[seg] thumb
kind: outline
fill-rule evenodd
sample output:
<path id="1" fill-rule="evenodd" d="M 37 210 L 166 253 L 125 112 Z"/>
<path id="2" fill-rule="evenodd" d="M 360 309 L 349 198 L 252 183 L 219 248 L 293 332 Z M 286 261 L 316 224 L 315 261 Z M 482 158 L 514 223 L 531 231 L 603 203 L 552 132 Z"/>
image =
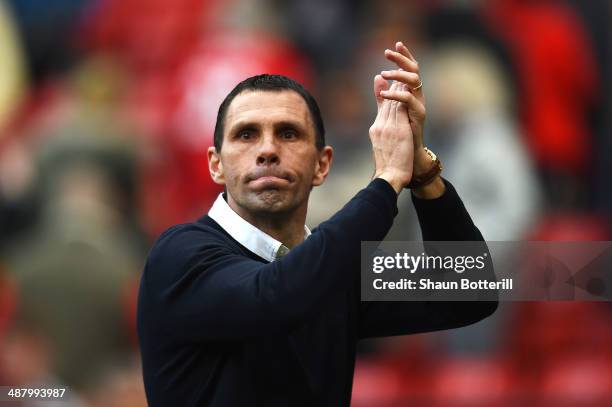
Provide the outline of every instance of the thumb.
<path id="1" fill-rule="evenodd" d="M 374 77 L 374 95 L 376 99 L 378 110 L 380 110 L 380 108 L 384 99 L 380 96 L 380 91 L 389 89 L 389 83 L 379 74 Z"/>

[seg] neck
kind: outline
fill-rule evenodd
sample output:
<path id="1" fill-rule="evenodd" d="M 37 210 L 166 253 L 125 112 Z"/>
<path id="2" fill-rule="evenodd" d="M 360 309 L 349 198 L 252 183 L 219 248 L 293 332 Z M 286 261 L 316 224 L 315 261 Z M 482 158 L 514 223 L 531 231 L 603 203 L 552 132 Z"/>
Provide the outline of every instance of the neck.
<path id="1" fill-rule="evenodd" d="M 282 243 L 290 249 L 301 243 L 304 239 L 304 231 L 307 207 L 304 205 L 290 212 L 274 213 L 265 212 L 257 213 L 250 212 L 241 207 L 231 200 L 228 201 L 230 207 L 239 215 L 248 222 L 259 229 Z"/>

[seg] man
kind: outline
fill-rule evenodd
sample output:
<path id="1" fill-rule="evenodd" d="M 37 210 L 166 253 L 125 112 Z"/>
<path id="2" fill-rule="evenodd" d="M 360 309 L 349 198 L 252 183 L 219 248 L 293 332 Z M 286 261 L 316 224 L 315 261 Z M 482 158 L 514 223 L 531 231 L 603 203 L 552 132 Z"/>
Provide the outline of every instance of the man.
<path id="1" fill-rule="evenodd" d="M 150 253 L 141 282 L 138 311 L 138 327 L 142 353 L 144 382 L 151 406 L 347 406 L 350 402 L 356 343 L 360 338 L 406 334 L 458 327 L 477 321 L 493 313 L 497 303 L 391 302 L 361 302 L 359 297 L 360 241 L 381 241 L 391 226 L 397 211 L 397 198 L 404 188 L 410 186 L 425 240 L 483 240 L 451 185 L 439 176 L 441 166 L 423 146 L 422 138 L 425 110 L 417 63 L 402 43 L 384 53 L 399 68 L 374 77 L 374 90 L 379 112 L 370 130 L 375 166 L 374 180 L 330 219 L 311 232 L 304 226 L 311 187 L 322 184 L 330 169 L 333 151 L 325 145 L 323 123 L 315 100 L 298 84 L 282 76 L 262 75 L 245 80 L 230 93 L 220 107 L 215 132 L 215 146 L 208 150 L 209 168 L 214 181 L 225 186 L 226 192 L 218 197 L 208 215 L 192 223 L 175 226 L 162 234 Z"/>

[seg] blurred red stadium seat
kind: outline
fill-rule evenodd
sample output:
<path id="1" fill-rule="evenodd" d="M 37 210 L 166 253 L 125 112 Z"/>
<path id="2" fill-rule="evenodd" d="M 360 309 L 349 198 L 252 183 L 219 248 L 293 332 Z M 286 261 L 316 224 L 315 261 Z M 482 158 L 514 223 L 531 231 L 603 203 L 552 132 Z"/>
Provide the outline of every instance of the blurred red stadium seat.
<path id="1" fill-rule="evenodd" d="M 14 282 L 4 271 L 4 270 L 0 264 L 0 343 L 8 330 L 14 316 L 17 304 L 17 288 Z"/>
<path id="2" fill-rule="evenodd" d="M 371 359 L 359 358 L 356 363 L 351 406 L 356 407 L 383 406 L 397 406 L 400 401 L 400 397 L 402 382 L 401 375 L 391 367 L 376 359 Z"/>
<path id="3" fill-rule="evenodd" d="M 612 359 L 593 354 L 582 358 L 569 358 L 561 359 L 550 365 L 542 379 L 539 405 L 562 406 L 590 406 L 595 407 L 612 405 Z"/>
<path id="4" fill-rule="evenodd" d="M 443 361 L 438 368 L 432 383 L 431 404 L 442 406 L 494 406 L 507 405 L 514 395 L 514 377 L 509 367 L 504 361 L 493 358 L 480 358 L 464 357 Z"/>

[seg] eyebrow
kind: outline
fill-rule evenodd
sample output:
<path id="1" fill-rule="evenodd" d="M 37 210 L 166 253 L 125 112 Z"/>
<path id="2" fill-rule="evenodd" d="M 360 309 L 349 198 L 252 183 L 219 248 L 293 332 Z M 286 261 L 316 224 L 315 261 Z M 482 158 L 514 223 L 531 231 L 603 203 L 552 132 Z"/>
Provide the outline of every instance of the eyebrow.
<path id="1" fill-rule="evenodd" d="M 299 131 L 305 133 L 306 131 L 303 125 L 296 121 L 284 120 L 274 123 L 274 127 L 275 131 L 291 128 Z M 259 123 L 252 121 L 242 121 L 234 124 L 229 130 L 230 134 L 232 134 L 242 130 L 249 129 L 259 129 L 262 127 Z"/>
<path id="2" fill-rule="evenodd" d="M 260 126 L 256 123 L 254 122 L 250 122 L 242 121 L 244 122 L 239 122 L 234 124 L 229 130 L 230 135 L 231 134 L 246 129 L 259 129 Z"/>
<path id="3" fill-rule="evenodd" d="M 274 125 L 275 130 L 280 130 L 289 128 L 294 129 L 295 129 L 301 132 L 306 132 L 306 130 L 301 123 L 296 122 L 292 121 L 280 121 Z"/>

